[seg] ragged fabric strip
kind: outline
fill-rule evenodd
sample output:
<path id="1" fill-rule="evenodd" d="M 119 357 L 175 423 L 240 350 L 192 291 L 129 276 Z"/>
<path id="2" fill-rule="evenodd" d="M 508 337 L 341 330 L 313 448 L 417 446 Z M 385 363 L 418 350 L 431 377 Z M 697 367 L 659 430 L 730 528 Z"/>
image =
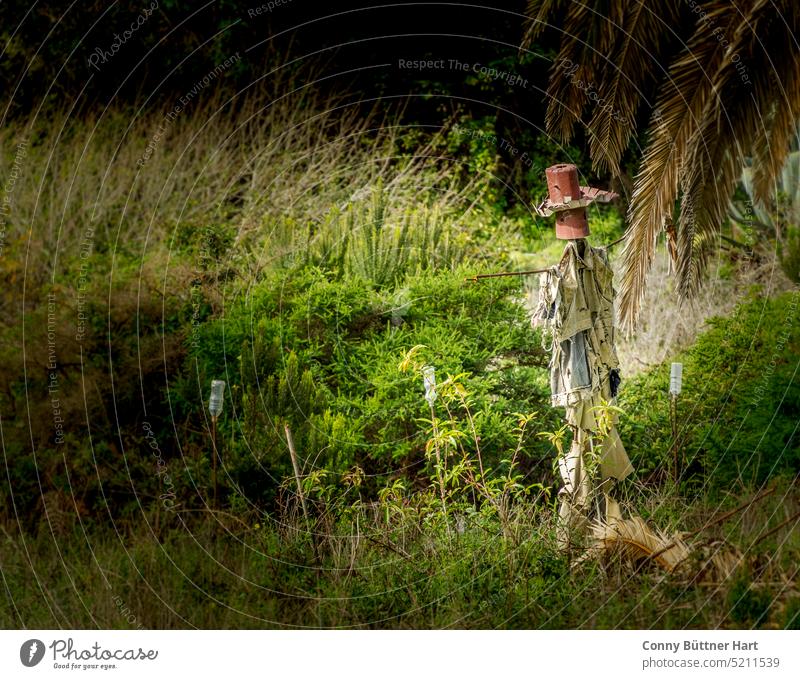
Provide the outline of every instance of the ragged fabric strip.
<path id="1" fill-rule="evenodd" d="M 616 428 L 617 416 L 612 414 L 602 438 L 596 415 L 604 403 L 613 404 L 620 383 L 619 364 L 615 348 L 613 275 L 605 248 L 594 248 L 579 239 L 567 242 L 560 263 L 540 275 L 538 300 L 532 319 L 533 324 L 543 328 L 551 355 L 550 366 L 551 403 L 555 407 L 564 407 L 566 420 L 573 432 L 572 444 L 559 461 L 562 482 L 560 515 L 567 525 L 584 525 L 587 505 L 595 490 L 603 496 L 604 514 L 619 513 L 617 504 L 607 493 L 614 480 L 622 480 L 634 471 Z"/>

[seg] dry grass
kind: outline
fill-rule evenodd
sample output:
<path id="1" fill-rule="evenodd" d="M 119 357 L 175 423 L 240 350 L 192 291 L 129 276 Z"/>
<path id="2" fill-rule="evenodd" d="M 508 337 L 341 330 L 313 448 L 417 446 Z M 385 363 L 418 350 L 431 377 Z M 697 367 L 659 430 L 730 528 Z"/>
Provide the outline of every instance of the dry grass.
<path id="1" fill-rule="evenodd" d="M 677 295 L 674 276 L 668 275 L 668 262 L 665 250 L 661 247 L 657 252 L 652 269 L 648 275 L 648 282 L 635 334 L 629 337 L 618 334 L 617 351 L 624 376 L 630 377 L 667 361 L 678 352 L 691 345 L 703 329 L 708 318 L 728 315 L 743 298 L 751 286 L 758 284 L 765 286 L 765 296 L 772 296 L 791 289 L 791 285 L 773 254 L 764 253 L 759 263 L 734 267 L 724 261 L 727 256 L 723 253 L 710 265 L 707 284 L 701 288 L 695 298 L 681 304 Z M 619 255 L 614 261 L 615 270 L 622 266 Z"/>
<path id="2" fill-rule="evenodd" d="M 468 210 L 475 200 L 475 185 L 457 190 L 451 164 L 437 157 L 435 139 L 410 153 L 401 153 L 398 139 L 409 131 L 398 124 L 400 110 L 391 115 L 365 111 L 363 105 L 334 97 L 324 97 L 305 84 L 314 78 L 293 75 L 262 81 L 260 89 L 229 97 L 223 89 L 206 88 L 179 114 L 168 117 L 176 102 L 152 101 L 136 109 L 111 108 L 85 114 L 65 109 L 49 116 L 13 122 L 0 129 L 1 166 L 11 168 L 19 142 L 28 140 L 19 168 L 5 241 L 16 245 L 19 258 L 28 257 L 23 276 L 42 280 L 58 271 L 62 260 L 76 258 L 86 249 L 103 252 L 149 253 L 163 245 L 171 249 L 182 233 L 204 231 L 212 238 L 223 226 L 234 231 L 238 267 L 245 252 L 264 254 L 270 259 L 302 246 L 332 208 L 364 197 L 380 179 L 398 212 L 426 201 L 445 209 Z"/>

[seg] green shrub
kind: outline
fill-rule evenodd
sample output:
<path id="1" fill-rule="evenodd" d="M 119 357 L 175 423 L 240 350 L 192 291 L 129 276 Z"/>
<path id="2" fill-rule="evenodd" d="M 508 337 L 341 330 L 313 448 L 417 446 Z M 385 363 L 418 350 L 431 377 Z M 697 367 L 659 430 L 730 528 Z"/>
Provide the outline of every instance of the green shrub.
<path id="1" fill-rule="evenodd" d="M 734 582 L 728 592 L 727 603 L 731 619 L 739 625 L 744 626 L 758 627 L 766 621 L 770 612 L 772 601 L 772 594 L 767 589 L 755 589 L 749 576 L 741 578 Z"/>
<path id="2" fill-rule="evenodd" d="M 760 483 L 779 472 L 797 473 L 800 468 L 800 439 L 795 431 L 800 408 L 800 382 L 797 377 L 797 357 L 800 353 L 799 293 L 795 291 L 772 299 L 755 294 L 738 306 L 730 317 L 709 319 L 708 327 L 693 347 L 674 359 L 684 363 L 683 390 L 678 403 L 679 441 L 688 465 L 687 481 L 707 483 L 716 488 L 728 488 L 733 483 Z M 620 403 L 626 413 L 619 428 L 640 477 L 671 467 L 672 436 L 669 415 L 669 364 L 665 364 L 622 385 Z"/>
<path id="3" fill-rule="evenodd" d="M 378 477 L 402 465 L 415 473 L 421 470 L 427 436 L 424 420 L 431 417 L 418 379 L 397 370 L 402 354 L 414 345 L 423 345 L 440 378 L 467 372 L 466 386 L 475 403 L 475 422 L 488 459 L 495 467 L 513 439 L 516 412 L 546 411 L 545 355 L 522 307 L 512 297 L 517 281 L 502 280 L 481 284 L 464 284 L 465 270 L 420 272 L 403 287 L 379 291 L 365 277 L 341 276 L 312 267 L 269 275 L 221 319 L 202 325 L 187 370 L 198 372 L 201 385 L 222 374 L 229 382 L 236 417 L 222 420 L 223 440 L 230 439 L 233 449 L 227 452 L 232 476 L 244 494 L 257 501 L 274 499 L 279 481 L 291 474 L 283 426 L 290 425 L 306 473 L 320 467 L 340 474 L 357 465 L 369 473 L 374 493 Z M 544 444 L 535 440 L 529 444 L 538 459 L 549 454 Z M 538 426 L 547 428 L 555 419 L 549 412 Z M 192 380 L 186 379 L 181 388 L 191 388 Z"/>
<path id="4" fill-rule="evenodd" d="M 787 629 L 796 630 L 800 629 L 800 597 L 795 596 L 788 601 L 784 609 L 782 629 Z"/>
<path id="5" fill-rule="evenodd" d="M 787 277 L 796 284 L 800 282 L 800 227 L 794 225 L 787 228 L 787 233 L 783 243 L 779 243 L 779 256 L 782 268 Z"/>

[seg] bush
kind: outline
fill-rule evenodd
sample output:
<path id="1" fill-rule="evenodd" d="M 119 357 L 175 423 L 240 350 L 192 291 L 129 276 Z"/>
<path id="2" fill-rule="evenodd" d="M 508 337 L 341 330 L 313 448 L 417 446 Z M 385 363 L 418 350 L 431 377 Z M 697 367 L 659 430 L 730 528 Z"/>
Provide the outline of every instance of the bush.
<path id="1" fill-rule="evenodd" d="M 800 407 L 800 385 L 796 375 L 797 357 L 800 352 L 800 327 L 798 323 L 798 290 L 772 299 L 759 296 L 754 291 L 750 298 L 739 305 L 730 317 L 709 319 L 709 327 L 692 348 L 674 359 L 684 363 L 683 390 L 678 404 L 679 442 L 688 465 L 687 482 L 705 482 L 715 488 L 727 488 L 734 483 L 759 484 L 779 472 L 797 473 L 800 468 L 800 440 L 795 430 Z M 622 385 L 619 404 L 627 411 L 619 429 L 639 474 L 645 476 L 672 466 L 670 456 L 672 437 L 669 416 L 669 365 L 665 364 Z"/>
<path id="2" fill-rule="evenodd" d="M 749 576 L 736 580 L 728 591 L 727 602 L 732 620 L 740 626 L 758 627 L 764 623 L 769 616 L 772 600 L 772 596 L 767 589 L 755 589 Z"/>
<path id="3" fill-rule="evenodd" d="M 186 378 L 181 385 L 206 384 L 215 376 L 225 375 L 231 388 L 233 417 L 222 422 L 223 438 L 238 441 L 227 454 L 232 474 L 251 500 L 274 501 L 277 481 L 291 474 L 283 426 L 290 425 L 306 473 L 321 468 L 341 474 L 357 464 L 371 476 L 392 473 L 398 466 L 419 471 L 427 438 L 425 418 L 431 418 L 418 377 L 402 374 L 397 367 L 405 351 L 416 345 L 425 345 L 425 359 L 434 365 L 441 380 L 448 374 L 468 373 L 465 384 L 475 404 L 475 421 L 487 459 L 495 466 L 511 442 L 516 421 L 512 413 L 547 410 L 546 358 L 537 333 L 531 330 L 525 310 L 511 296 L 516 282 L 504 280 L 475 285 L 463 283 L 467 271 L 423 271 L 391 290 L 375 290 L 370 281 L 311 268 L 285 272 L 282 284 L 278 284 L 279 274 L 269 275 L 223 318 L 203 325 L 187 370 L 198 372 L 198 380 Z M 530 443 L 539 459 L 549 454 L 543 443 Z M 190 401 L 192 397 L 178 394 L 176 400 Z M 541 420 L 554 423 L 554 412 Z"/>

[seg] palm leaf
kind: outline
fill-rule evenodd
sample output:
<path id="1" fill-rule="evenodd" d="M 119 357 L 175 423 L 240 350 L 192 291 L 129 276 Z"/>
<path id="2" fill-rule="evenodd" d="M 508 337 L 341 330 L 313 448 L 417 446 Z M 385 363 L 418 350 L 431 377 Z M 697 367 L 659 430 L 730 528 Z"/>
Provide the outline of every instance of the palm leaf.
<path id="1" fill-rule="evenodd" d="M 556 13 L 564 14 L 561 45 L 551 75 L 546 125 L 548 132 L 568 143 L 589 102 L 586 89 L 599 79 L 605 106 L 595 107 L 587 130 L 594 169 L 618 173 L 621 159 L 635 133 L 634 120 L 644 89 L 663 59 L 659 52 L 670 48 L 681 29 L 680 15 L 697 17 L 685 47 L 672 60 L 658 94 L 648 128 L 645 147 L 628 208 L 628 236 L 625 241 L 619 300 L 620 326 L 630 331 L 635 324 L 664 219 L 678 222 L 678 292 L 685 298 L 697 289 L 713 246 L 718 242 L 735 185 L 748 155 L 753 156 L 752 175 L 757 197 L 765 203 L 789 151 L 800 111 L 800 5 L 794 0 L 705 0 L 690 14 L 678 0 L 656 3 L 589 0 L 567 4 L 560 0 L 530 0 L 528 40 L 536 36 Z M 743 83 L 743 68 L 750 81 Z M 568 75 L 564 63 L 573 69 Z"/>
<path id="2" fill-rule="evenodd" d="M 668 76 L 657 99 L 648 134 L 648 141 L 636 179 L 628 214 L 629 229 L 623 250 L 623 268 L 619 302 L 620 325 L 630 331 L 634 327 L 646 286 L 646 278 L 652 264 L 656 244 L 664 218 L 672 216 L 679 191 L 681 168 L 685 166 L 689 143 L 700 124 L 709 101 L 713 96 L 713 77 L 724 58 L 726 49 L 713 31 L 720 30 L 730 36 L 742 21 L 740 11 L 725 0 L 705 4 L 708 20 L 699 19 L 695 31 L 682 54 L 670 66 Z"/>
<path id="3" fill-rule="evenodd" d="M 608 19 L 616 29 L 616 49 L 613 44 L 598 46 L 602 53 L 611 55 L 606 64 L 597 102 L 590 124 L 590 152 L 594 168 L 598 171 L 610 171 L 618 176 L 620 160 L 636 130 L 635 116 L 642 94 L 642 90 L 651 83 L 660 62 L 659 48 L 663 42 L 664 27 L 674 24 L 677 18 L 677 6 L 671 2 L 657 3 L 653 9 L 642 2 L 632 4 L 619 22 L 612 15 Z M 612 7 L 622 7 L 622 3 L 612 3 Z"/>
<path id="4" fill-rule="evenodd" d="M 572 138 L 575 123 L 580 120 L 589 98 L 588 90 L 598 85 L 593 82 L 604 54 L 597 48 L 597 44 L 611 44 L 616 27 L 605 15 L 593 9 L 589 3 L 575 2 L 569 4 L 562 29 L 563 37 L 557 57 L 552 67 L 548 92 L 548 106 L 545 119 L 547 131 L 566 143 Z"/>
<path id="5" fill-rule="evenodd" d="M 800 48 L 797 37 L 800 27 L 800 13 L 796 1 L 778 3 L 778 10 L 763 33 L 762 43 L 769 46 L 767 73 L 775 91 L 775 99 L 753 146 L 754 190 L 755 196 L 765 204 L 768 200 L 776 178 L 783 168 L 797 131 L 797 124 L 800 119 Z"/>
<path id="6" fill-rule="evenodd" d="M 610 522 L 595 522 L 591 528 L 595 543 L 590 549 L 590 553 L 612 555 L 634 562 L 640 562 L 644 560 L 652 560 L 668 571 L 674 571 L 689 555 L 689 549 L 679 537 L 670 537 L 663 534 L 653 532 L 639 516 L 624 520 L 616 519 Z"/>
<path id="7" fill-rule="evenodd" d="M 547 25 L 547 18 L 554 15 L 565 4 L 564 0 L 529 0 L 527 6 L 526 13 L 527 19 L 525 23 L 525 29 L 521 45 L 522 49 L 529 49 L 534 40 L 538 37 Z"/>
<path id="8" fill-rule="evenodd" d="M 728 53 L 719 66 L 713 78 L 714 96 L 708 100 L 699 126 L 688 144 L 681 183 L 682 195 L 678 234 L 678 293 L 685 298 L 691 296 L 699 287 L 711 249 L 719 239 L 723 223 L 730 210 L 732 196 L 745 164 L 747 155 L 763 128 L 765 115 L 771 110 L 777 98 L 777 80 L 766 78 L 742 78 L 749 71 L 764 72 L 773 57 L 772 48 L 768 53 L 761 45 L 765 32 L 762 25 L 773 18 L 773 6 L 766 0 L 756 0 L 746 19 L 734 32 Z"/>

